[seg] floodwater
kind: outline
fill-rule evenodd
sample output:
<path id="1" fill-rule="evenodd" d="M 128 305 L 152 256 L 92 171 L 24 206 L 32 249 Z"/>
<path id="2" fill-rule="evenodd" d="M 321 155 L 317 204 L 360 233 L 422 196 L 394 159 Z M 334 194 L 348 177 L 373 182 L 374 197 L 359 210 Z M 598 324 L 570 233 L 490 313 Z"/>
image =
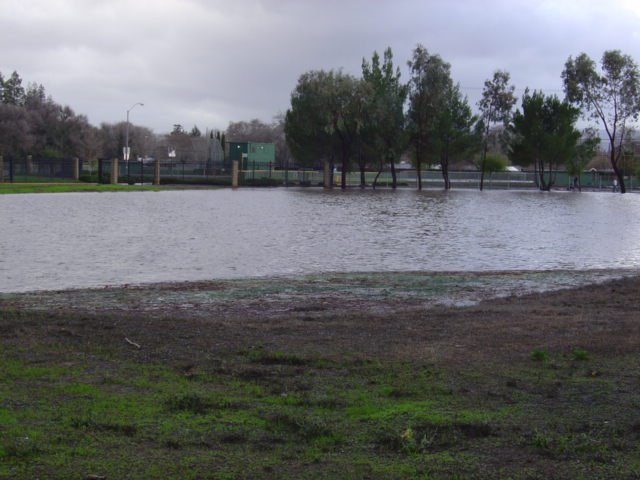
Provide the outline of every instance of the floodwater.
<path id="1" fill-rule="evenodd" d="M 278 189 L 203 190 L 115 193 L 26 194 L 0 196 L 0 293 L 156 282 L 315 274 L 324 272 L 457 271 L 473 272 L 515 270 L 640 269 L 640 194 L 513 191 L 455 191 L 373 190 L 330 191 L 282 188 Z"/>

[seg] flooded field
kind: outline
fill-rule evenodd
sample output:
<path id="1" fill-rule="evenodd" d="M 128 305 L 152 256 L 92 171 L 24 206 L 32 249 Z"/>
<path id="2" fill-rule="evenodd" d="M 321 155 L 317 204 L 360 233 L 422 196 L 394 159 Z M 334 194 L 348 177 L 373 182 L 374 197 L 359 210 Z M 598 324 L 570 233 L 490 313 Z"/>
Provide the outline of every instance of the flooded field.
<path id="1" fill-rule="evenodd" d="M 317 189 L 233 190 L 10 195 L 0 197 L 0 292 L 12 292 L 167 282 L 284 276 L 290 277 L 337 272 L 464 272 L 619 269 L 637 270 L 640 265 L 640 196 L 603 193 L 477 191 L 324 191 Z"/>

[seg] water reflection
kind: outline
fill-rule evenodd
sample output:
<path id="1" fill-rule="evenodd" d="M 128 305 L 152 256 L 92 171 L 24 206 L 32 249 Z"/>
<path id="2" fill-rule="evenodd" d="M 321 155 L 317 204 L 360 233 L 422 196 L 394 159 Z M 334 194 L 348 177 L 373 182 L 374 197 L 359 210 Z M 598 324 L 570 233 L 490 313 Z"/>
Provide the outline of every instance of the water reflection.
<path id="1" fill-rule="evenodd" d="M 458 270 L 471 271 L 534 269 L 640 268 L 640 196 L 634 194 L 477 191 L 325 191 L 313 189 L 206 191 L 13 195 L 0 196 L 0 292 L 162 281 L 315 273 L 326 271 Z"/>

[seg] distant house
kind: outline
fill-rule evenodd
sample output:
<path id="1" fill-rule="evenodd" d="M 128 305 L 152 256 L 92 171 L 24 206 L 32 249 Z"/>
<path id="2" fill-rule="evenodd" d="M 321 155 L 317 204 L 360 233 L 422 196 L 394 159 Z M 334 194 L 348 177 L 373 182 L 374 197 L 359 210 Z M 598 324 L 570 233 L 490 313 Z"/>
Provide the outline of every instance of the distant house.
<path id="1" fill-rule="evenodd" d="M 227 142 L 226 144 L 228 161 L 238 160 L 241 170 L 256 169 L 269 169 L 275 165 L 275 144 L 271 143 L 247 142 Z"/>

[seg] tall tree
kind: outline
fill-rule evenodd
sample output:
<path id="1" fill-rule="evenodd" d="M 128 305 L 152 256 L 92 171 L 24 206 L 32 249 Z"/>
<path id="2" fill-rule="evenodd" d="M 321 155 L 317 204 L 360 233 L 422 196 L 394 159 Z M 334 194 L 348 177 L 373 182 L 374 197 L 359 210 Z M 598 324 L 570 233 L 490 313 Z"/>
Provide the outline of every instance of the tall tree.
<path id="1" fill-rule="evenodd" d="M 579 110 L 565 102 L 561 102 L 557 96 L 547 96 L 541 92 L 535 91 L 531 94 L 527 89 L 522 99 L 522 112 L 516 110 L 510 127 L 511 139 L 510 152 L 513 163 L 523 165 L 534 163 L 538 187 L 542 190 L 549 191 L 555 182 L 555 175 L 560 165 L 566 165 L 576 154 L 576 148 L 581 134 L 574 126 L 579 116 Z"/>
<path id="2" fill-rule="evenodd" d="M 485 81 L 481 99 L 478 103 L 481 115 L 480 122 L 480 127 L 483 137 L 483 146 L 480 161 L 481 178 L 480 181 L 480 190 L 483 190 L 484 178 L 486 167 L 486 158 L 488 150 L 489 139 L 492 128 L 496 124 L 501 123 L 506 126 L 509 122 L 512 110 L 516 100 L 514 94 L 515 86 L 509 85 L 510 75 L 507 71 L 498 70 L 494 72 L 493 79 Z"/>
<path id="3" fill-rule="evenodd" d="M 299 77 L 297 85 L 291 95 L 291 105 L 285 115 L 284 129 L 288 146 L 297 162 L 303 165 L 320 167 L 318 161 L 327 159 L 333 166 L 334 158 L 332 144 L 332 137 L 327 127 L 329 114 L 327 108 L 328 84 L 330 80 L 329 72 L 321 70 L 306 72 Z"/>
<path id="4" fill-rule="evenodd" d="M 564 88 L 567 100 L 583 109 L 587 115 L 601 122 L 609 140 L 609 160 L 619 183 L 621 193 L 625 193 L 624 171 L 621 164 L 623 156 L 623 146 L 629 134 L 629 123 L 637 119 L 640 112 L 640 74 L 637 65 L 629 55 L 624 55 L 618 50 L 604 51 L 601 61 L 599 73 L 594 62 L 584 52 L 576 58 L 569 57 L 562 73 Z"/>
<path id="5" fill-rule="evenodd" d="M 346 180 L 351 160 L 364 123 L 366 90 L 364 83 L 352 76 L 339 71 L 311 71 L 302 75 L 291 97 L 291 108 L 286 112 L 285 129 L 288 144 L 297 160 L 309 163 L 323 159 L 327 159 L 332 163 L 337 160 L 341 165 L 342 176 L 341 187 L 346 189 Z"/>
<path id="6" fill-rule="evenodd" d="M 28 113 L 25 109 L 13 105 L 9 105 L 0 103 L 0 155 L 7 156 L 15 156 L 27 153 L 33 143 L 33 137 L 30 132 L 30 119 Z"/>
<path id="7" fill-rule="evenodd" d="M 30 83 L 25 92 L 25 98 L 24 105 L 27 109 L 32 110 L 36 109 L 42 106 L 47 100 L 44 86 L 40 84 Z"/>
<path id="8" fill-rule="evenodd" d="M 474 132 L 474 128 L 477 118 L 473 115 L 467 99 L 461 94 L 460 85 L 450 86 L 440 110 L 436 115 L 433 132 L 432 143 L 432 156 L 440 164 L 444 182 L 444 186 L 446 190 L 450 189 L 449 168 L 450 160 L 456 159 L 475 150 L 479 143 L 478 135 Z"/>
<path id="9" fill-rule="evenodd" d="M 400 79 L 401 75 L 398 66 L 394 70 L 392 49 L 388 47 L 385 51 L 382 66 L 378 53 L 374 52 L 370 63 L 363 59 L 362 70 L 366 99 L 365 114 L 363 118 L 363 126 L 369 130 L 371 140 L 373 144 L 373 151 L 378 152 L 381 158 L 381 164 L 389 163 L 392 175 L 392 188 L 397 188 L 397 180 L 395 165 L 405 147 L 405 121 L 403 108 L 408 92 L 408 86 L 402 83 Z"/>
<path id="10" fill-rule="evenodd" d="M 331 144 L 335 147 L 334 156 L 340 160 L 341 166 L 341 188 L 345 190 L 347 176 L 350 170 L 350 161 L 354 154 L 354 146 L 358 143 L 366 112 L 367 85 L 354 77 L 339 71 L 335 72 L 331 71 L 327 99 L 328 115 L 327 131 L 334 138 Z"/>
<path id="11" fill-rule="evenodd" d="M 442 111 L 446 102 L 447 94 L 450 90 L 452 85 L 450 74 L 450 64 L 446 62 L 438 55 L 429 53 L 421 44 L 414 49 L 412 59 L 408 63 L 411 73 L 411 78 L 409 84 L 409 110 L 408 114 L 410 142 L 414 150 L 418 184 L 418 189 L 422 189 L 422 182 L 421 171 L 423 162 L 429 155 L 433 155 L 433 134 L 438 113 Z"/>
<path id="12" fill-rule="evenodd" d="M 22 84 L 22 80 L 18 73 L 14 71 L 9 78 L 4 79 L 2 83 L 2 103 L 9 105 L 20 106 L 24 106 L 25 94 L 25 90 Z"/>

